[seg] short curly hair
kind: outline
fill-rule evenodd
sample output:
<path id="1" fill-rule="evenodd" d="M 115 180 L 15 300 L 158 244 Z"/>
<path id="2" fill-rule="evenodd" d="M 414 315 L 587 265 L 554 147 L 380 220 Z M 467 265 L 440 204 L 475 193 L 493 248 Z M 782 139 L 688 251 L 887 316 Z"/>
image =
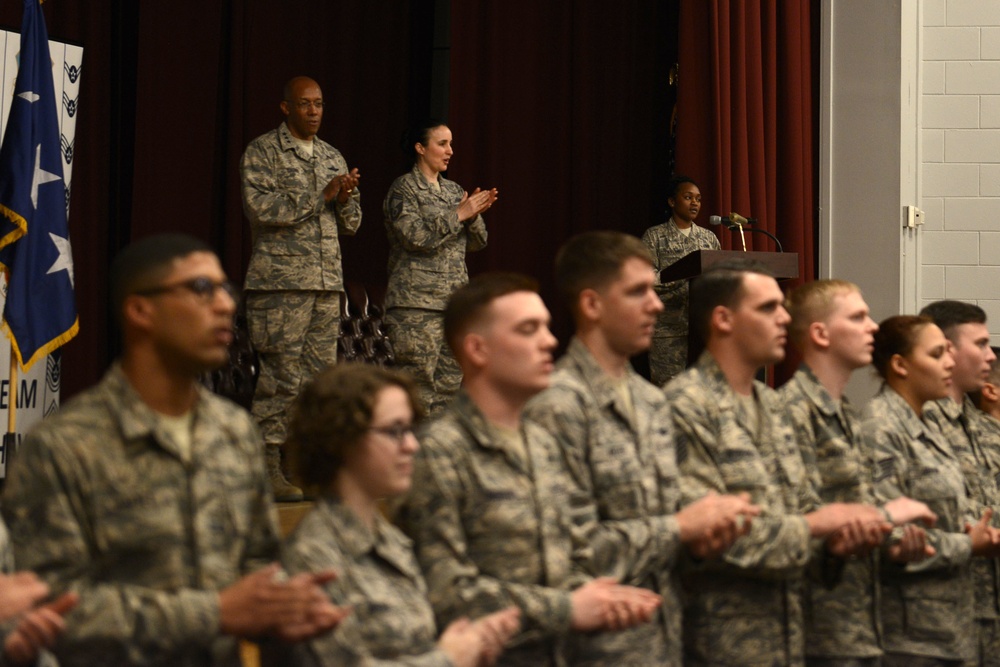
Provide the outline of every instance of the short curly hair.
<path id="1" fill-rule="evenodd" d="M 370 427 L 378 393 L 388 386 L 398 386 L 406 392 L 415 420 L 422 418 L 423 414 L 415 385 L 409 377 L 394 371 L 375 366 L 356 363 L 334 364 L 318 374 L 302 391 L 295 402 L 290 422 L 287 448 L 293 468 L 297 470 L 303 483 L 312 490 L 321 491 L 328 489 L 336 474 L 344 462 L 346 454 L 360 443 Z"/>

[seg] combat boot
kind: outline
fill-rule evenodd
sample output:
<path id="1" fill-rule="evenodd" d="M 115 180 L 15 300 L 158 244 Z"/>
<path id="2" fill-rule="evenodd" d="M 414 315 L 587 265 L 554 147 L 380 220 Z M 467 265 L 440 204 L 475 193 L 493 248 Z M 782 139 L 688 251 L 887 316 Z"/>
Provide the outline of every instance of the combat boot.
<path id="1" fill-rule="evenodd" d="M 265 445 L 267 471 L 274 497 L 275 502 L 300 502 L 304 500 L 303 491 L 289 482 L 286 478 L 281 467 L 281 451 L 279 445 Z"/>

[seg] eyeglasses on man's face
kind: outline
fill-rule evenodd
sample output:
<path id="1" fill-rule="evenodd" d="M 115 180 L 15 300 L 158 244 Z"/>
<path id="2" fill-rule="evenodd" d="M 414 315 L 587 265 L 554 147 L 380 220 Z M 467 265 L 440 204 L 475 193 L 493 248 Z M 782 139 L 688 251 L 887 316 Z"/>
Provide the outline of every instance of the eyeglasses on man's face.
<path id="1" fill-rule="evenodd" d="M 309 100 L 302 100 L 292 103 L 300 112 L 306 112 L 312 107 L 321 111 L 323 108 L 324 104 L 322 100 L 311 101 Z"/>
<path id="2" fill-rule="evenodd" d="M 207 303 L 213 300 L 218 290 L 222 290 L 235 301 L 238 299 L 238 290 L 234 284 L 228 280 L 216 281 L 206 277 L 197 277 L 190 280 L 158 286 L 136 291 L 135 294 L 142 296 L 155 296 L 184 290 L 194 295 L 200 300 Z"/>

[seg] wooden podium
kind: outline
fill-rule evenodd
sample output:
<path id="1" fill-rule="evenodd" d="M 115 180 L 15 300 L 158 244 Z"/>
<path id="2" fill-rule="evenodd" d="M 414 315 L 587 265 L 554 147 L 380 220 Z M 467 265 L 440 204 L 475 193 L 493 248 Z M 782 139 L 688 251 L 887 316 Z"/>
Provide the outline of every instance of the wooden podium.
<path id="1" fill-rule="evenodd" d="M 758 261 L 772 273 L 777 280 L 797 278 L 799 274 L 798 254 L 756 251 L 706 250 L 696 250 L 660 271 L 660 283 L 665 283 L 695 278 L 713 265 L 728 259 L 752 259 Z M 688 337 L 688 356 L 687 365 L 691 366 L 696 362 L 704 346 L 703 342 L 692 339 L 689 326 Z M 766 383 L 770 371 L 769 367 L 762 370 L 757 378 Z"/>
<path id="2" fill-rule="evenodd" d="M 664 283 L 693 278 L 699 275 L 713 265 L 728 259 L 751 259 L 759 262 L 769 269 L 776 279 L 782 279 L 797 278 L 799 272 L 798 253 L 786 253 L 755 251 L 711 250 L 696 250 L 660 271 L 660 283 Z"/>

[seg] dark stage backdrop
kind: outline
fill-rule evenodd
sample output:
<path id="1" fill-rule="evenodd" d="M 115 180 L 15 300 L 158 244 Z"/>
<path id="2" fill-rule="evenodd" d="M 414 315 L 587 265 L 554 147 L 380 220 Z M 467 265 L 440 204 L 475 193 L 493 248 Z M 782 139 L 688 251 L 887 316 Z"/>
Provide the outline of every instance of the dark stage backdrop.
<path id="1" fill-rule="evenodd" d="M 387 248 L 381 222 L 381 202 L 388 185 L 401 169 L 398 139 L 407 121 L 411 65 L 411 4 L 427 14 L 434 3 L 396 0 L 356 3 L 302 0 L 293 4 L 268 0 L 137 2 L 129 0 L 47 0 L 44 11 L 51 38 L 83 44 L 85 55 L 70 219 L 81 333 L 63 349 L 63 394 L 65 398 L 97 381 L 118 350 L 118 337 L 107 315 L 107 266 L 117 250 L 132 240 L 163 231 L 186 231 L 213 244 L 233 280 L 241 281 L 249 258 L 249 230 L 243 218 L 239 191 L 238 160 L 247 142 L 279 124 L 282 84 L 293 75 L 308 74 L 321 83 L 328 104 L 320 136 L 342 150 L 351 166 L 360 168 L 364 223 L 357 237 L 344 241 L 345 270 L 349 279 L 384 283 Z M 0 26 L 19 30 L 20 3 L 4 2 L 0 4 Z"/>
<path id="2" fill-rule="evenodd" d="M 488 1 L 452 3 L 450 117 L 456 145 L 450 176 L 466 187 L 498 187 L 499 201 L 488 214 L 489 246 L 469 259 L 470 269 L 503 269 L 521 271 L 538 277 L 555 319 L 555 332 L 564 345 L 570 330 L 567 309 L 555 299 L 551 276 L 554 256 L 560 244 L 577 231 L 614 228 L 639 235 L 650 225 L 662 222 L 666 197 L 662 188 L 669 176 L 667 153 L 669 129 L 668 72 L 676 57 L 676 4 L 653 0 L 623 0 L 612 5 L 598 2 L 539 2 L 531 0 Z"/>
<path id="3" fill-rule="evenodd" d="M 785 162 L 796 147 L 783 148 L 788 133 L 814 137 L 812 109 L 787 102 L 772 110 L 764 104 L 763 141 L 746 145 L 746 154 L 733 151 L 712 113 L 712 86 L 739 89 L 747 73 L 737 69 L 722 84 L 707 74 L 718 56 L 736 68 L 757 49 L 770 100 L 786 101 L 784 87 L 809 88 L 808 80 L 772 73 L 782 57 L 809 58 L 809 40 L 790 41 L 802 21 L 782 27 L 788 12 L 777 15 L 777 28 L 755 17 L 761 3 L 712 1 L 710 17 L 696 0 L 624 0 L 613 5 L 595 1 L 463 0 L 450 3 L 450 30 L 432 40 L 434 26 L 449 9 L 447 0 L 373 0 L 369 2 L 246 0 L 199 1 L 47 0 L 44 10 L 51 38 L 83 44 L 85 53 L 70 216 L 81 332 L 64 350 L 63 390 L 66 397 L 97 381 L 118 349 L 107 313 L 107 266 L 115 251 L 132 240 L 169 229 L 190 232 L 215 246 L 229 275 L 241 282 L 249 256 L 249 236 L 239 198 L 238 159 L 248 141 L 279 124 L 281 87 L 292 75 L 308 74 L 321 83 L 327 104 L 320 136 L 344 152 L 350 166 L 360 168 L 364 220 L 358 236 L 343 240 L 346 280 L 384 286 L 387 251 L 380 205 L 390 182 L 404 170 L 397 141 L 408 119 L 427 115 L 432 106 L 430 87 L 449 89 L 448 120 L 455 134 L 455 156 L 449 177 L 468 187 L 499 187 L 500 200 L 487 216 L 490 247 L 470 257 L 470 270 L 511 269 L 537 276 L 551 304 L 551 265 L 556 249 L 572 233 L 609 227 L 636 234 L 663 219 L 670 167 L 671 65 L 680 59 L 678 166 L 700 180 L 708 201 L 760 216 L 786 240 L 782 225 L 814 225 L 815 195 L 802 184 L 811 184 L 815 170 L 811 153 Z M 717 161 L 722 150 L 740 165 L 745 158 L 770 164 L 764 176 L 728 177 Z M 20 2 L 0 2 L 0 26 L 16 30 L 20 24 Z M 554 305 L 560 339 L 569 332 L 565 309 Z M 727 44 L 758 24 L 757 37 Z M 754 109 L 733 106 L 730 120 Z M 804 206 L 788 209 L 788 198 L 803 198 Z M 446 81 L 440 81 L 442 60 L 451 69 Z M 702 91 L 685 93 L 685 82 L 697 83 Z"/>

